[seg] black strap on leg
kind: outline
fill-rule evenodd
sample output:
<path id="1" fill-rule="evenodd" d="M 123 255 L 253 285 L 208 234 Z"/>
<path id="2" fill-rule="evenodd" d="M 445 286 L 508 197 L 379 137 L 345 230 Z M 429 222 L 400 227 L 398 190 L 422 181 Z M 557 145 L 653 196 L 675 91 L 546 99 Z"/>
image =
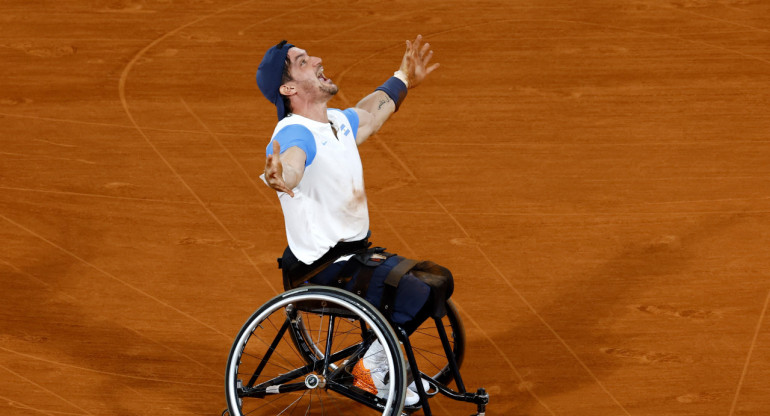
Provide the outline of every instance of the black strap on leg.
<path id="1" fill-rule="evenodd" d="M 380 308 L 389 315 L 393 313 L 396 296 L 397 287 L 402 277 L 412 269 L 419 262 L 411 259 L 401 258 L 399 262 L 388 274 L 385 280 L 385 284 L 381 301 Z"/>
<path id="2" fill-rule="evenodd" d="M 390 253 L 385 252 L 385 248 L 380 247 L 369 248 L 365 253 L 355 255 L 352 260 L 354 259 L 362 265 L 360 268 L 353 287 L 350 290 L 357 295 L 365 298 L 369 287 L 374 270 L 381 265 L 386 260 L 395 255 Z"/>
<path id="3" fill-rule="evenodd" d="M 353 287 L 351 291 L 358 296 L 365 297 L 375 268 L 373 267 L 362 267 L 359 272 Z"/>
<path id="4" fill-rule="evenodd" d="M 342 268 L 337 276 L 333 281 L 333 286 L 340 288 L 344 288 L 356 273 L 361 268 L 361 264 L 350 259 L 349 259 Z"/>

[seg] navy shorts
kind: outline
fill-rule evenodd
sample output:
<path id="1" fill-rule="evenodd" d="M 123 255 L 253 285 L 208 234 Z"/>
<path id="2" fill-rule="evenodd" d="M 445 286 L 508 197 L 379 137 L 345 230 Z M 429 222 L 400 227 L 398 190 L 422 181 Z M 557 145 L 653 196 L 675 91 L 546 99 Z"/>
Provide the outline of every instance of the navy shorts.
<path id="1" fill-rule="evenodd" d="M 394 308 L 391 319 L 395 324 L 404 324 L 413 320 L 428 301 L 430 293 L 430 287 L 408 272 L 400 281 L 397 287 Z M 386 260 L 374 270 L 365 298 L 369 302 L 376 306 L 380 305 L 385 285 L 385 280 L 389 272 L 398 264 L 399 259 L 396 255 Z M 331 285 L 347 262 L 351 261 L 358 262 L 353 257 L 346 261 L 341 261 L 331 264 L 311 279 L 310 283 L 322 285 Z M 344 288 L 350 291 L 354 287 L 358 271 Z"/>

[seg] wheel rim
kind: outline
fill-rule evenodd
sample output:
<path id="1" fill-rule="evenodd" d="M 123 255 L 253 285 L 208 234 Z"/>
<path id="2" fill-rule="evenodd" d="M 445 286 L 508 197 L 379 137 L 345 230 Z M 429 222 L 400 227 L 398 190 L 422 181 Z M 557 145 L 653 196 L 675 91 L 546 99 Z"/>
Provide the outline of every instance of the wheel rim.
<path id="1" fill-rule="evenodd" d="M 380 410 L 372 410 L 364 406 L 356 407 L 354 402 L 345 397 L 350 387 L 343 383 L 353 381 L 344 365 L 351 366 L 340 352 L 361 344 L 360 321 L 364 324 L 367 331 L 382 342 L 386 342 L 386 331 L 391 330 L 375 322 L 376 318 L 362 306 L 343 302 L 336 297 L 317 293 L 293 294 L 281 297 L 260 310 L 250 319 L 237 338 L 228 361 L 227 380 L 226 386 L 228 403 L 234 416 L 246 414 L 288 414 L 295 409 L 303 409 L 302 414 L 316 414 L 313 409 L 318 409 L 318 414 L 398 414 L 402 394 L 395 394 L 397 385 L 390 385 L 387 399 L 378 399 Z M 297 335 L 288 323 L 283 336 L 278 336 L 286 321 L 286 307 L 311 302 L 326 302 L 330 305 L 350 310 L 360 319 L 331 318 L 332 314 L 318 314 L 297 310 L 296 320 L 302 323 L 300 336 L 306 343 L 307 353 L 322 361 L 325 357 L 325 349 L 330 348 L 329 360 L 336 360 L 325 367 L 297 373 L 297 380 L 284 380 L 280 387 L 273 387 L 272 393 L 259 398 L 239 397 L 243 392 L 262 385 L 277 374 L 286 373 L 310 365 L 306 356 L 298 352 L 290 334 Z M 329 374 L 318 374 L 325 380 L 323 388 L 307 389 L 287 393 L 279 392 L 282 388 L 305 380 L 308 374 L 327 372 Z M 404 360 L 386 348 L 387 361 L 390 369 L 396 368 L 396 360 Z M 254 368 L 266 362 L 256 379 L 252 380 Z M 327 346 L 328 333 L 333 334 L 331 343 Z M 273 348 L 268 360 L 264 353 Z M 338 375 L 327 380 L 326 375 Z M 263 378 L 262 372 L 270 375 Z"/>

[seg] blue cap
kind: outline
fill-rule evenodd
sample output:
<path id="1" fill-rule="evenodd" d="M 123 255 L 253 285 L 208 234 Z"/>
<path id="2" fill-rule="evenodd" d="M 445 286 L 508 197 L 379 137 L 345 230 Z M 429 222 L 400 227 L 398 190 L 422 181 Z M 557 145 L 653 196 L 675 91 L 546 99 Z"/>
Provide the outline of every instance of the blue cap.
<path id="1" fill-rule="evenodd" d="M 278 90 L 283 83 L 282 76 L 285 65 L 285 60 L 289 50 L 293 45 L 284 40 L 267 50 L 258 68 L 256 75 L 256 81 L 263 95 L 276 106 L 278 119 L 280 120 L 284 118 L 286 114 L 282 96 Z"/>

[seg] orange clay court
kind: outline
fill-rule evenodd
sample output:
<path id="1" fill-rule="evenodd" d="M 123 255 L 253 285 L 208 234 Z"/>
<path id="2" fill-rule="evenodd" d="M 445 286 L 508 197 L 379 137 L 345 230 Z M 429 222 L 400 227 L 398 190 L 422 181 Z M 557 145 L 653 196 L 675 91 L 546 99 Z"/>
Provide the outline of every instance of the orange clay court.
<path id="1" fill-rule="evenodd" d="M 455 296 L 469 339 L 462 373 L 469 388 L 486 387 L 490 394 L 489 415 L 641 416 L 646 415 L 738 416 L 770 414 L 770 113 L 770 4 L 751 0 L 634 0 L 626 2 L 549 0 L 247 1 L 106 0 L 56 1 L 5 0 L 0 11 L 0 415 L 219 415 L 225 407 L 224 370 L 231 343 L 248 315 L 283 289 L 276 261 L 286 244 L 281 211 L 275 194 L 260 181 L 265 150 L 276 121 L 274 108 L 260 94 L 253 77 L 264 50 L 284 38 L 324 59 L 325 71 L 341 88 L 329 106 L 348 108 L 383 82 L 398 67 L 406 40 L 422 33 L 442 66 L 410 94 L 397 114 L 362 149 L 374 243 L 408 257 L 437 261 L 455 273 Z M 468 415 L 475 409 L 437 396 L 430 403 L 436 415 Z"/>

